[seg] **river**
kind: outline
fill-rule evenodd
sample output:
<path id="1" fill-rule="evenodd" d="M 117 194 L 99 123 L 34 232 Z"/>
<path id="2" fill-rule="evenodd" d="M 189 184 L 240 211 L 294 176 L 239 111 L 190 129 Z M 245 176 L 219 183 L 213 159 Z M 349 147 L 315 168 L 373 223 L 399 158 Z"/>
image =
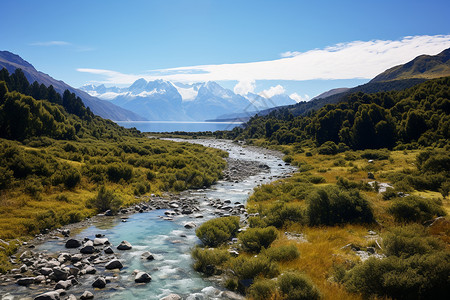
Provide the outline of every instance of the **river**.
<path id="1" fill-rule="evenodd" d="M 105 276 L 111 276 L 112 280 L 104 289 L 94 291 L 95 299 L 158 299 L 172 293 L 178 294 L 185 299 L 209 299 L 217 297 L 217 292 L 223 289 L 193 270 L 190 251 L 199 241 L 195 234 L 195 229 L 186 229 L 183 224 L 193 221 L 198 225 L 207 220 L 216 217 L 217 210 L 209 204 L 211 199 L 229 200 L 232 205 L 237 202 L 245 204 L 254 187 L 287 176 L 294 171 L 294 167 L 285 164 L 279 156 L 268 150 L 251 147 L 244 147 L 238 144 L 223 140 L 189 140 L 189 142 L 199 143 L 206 146 L 215 147 L 227 151 L 231 159 L 247 161 L 256 161 L 269 166 L 267 170 L 239 181 L 219 181 L 210 188 L 201 190 L 191 190 L 180 193 L 179 198 L 190 198 L 198 200 L 199 213 L 194 216 L 198 217 L 200 213 L 204 218 L 196 218 L 192 215 L 182 215 L 176 216 L 170 221 L 163 218 L 165 210 L 155 210 L 148 212 L 132 214 L 126 222 L 121 222 L 120 217 L 105 217 L 97 218 L 98 221 L 71 234 L 71 238 L 82 240 L 86 237 L 92 239 L 98 234 L 103 234 L 108 238 L 112 245 L 117 246 L 122 240 L 126 240 L 134 246 L 131 250 L 118 252 L 118 257 L 125 267 L 119 271 L 106 272 Z M 64 249 L 65 239 L 49 239 L 36 247 L 35 252 L 58 254 L 63 252 L 78 253 L 77 249 Z M 27 296 L 35 296 L 50 289 L 50 285 L 45 287 L 39 286 L 23 287 L 11 285 L 0 287 L 5 292 L 22 297 Z M 79 277 L 79 284 L 68 290 L 68 294 L 73 294 L 78 297 L 86 290 L 93 291 L 91 284 L 99 274 Z M 147 284 L 135 284 L 132 272 L 137 269 L 147 272 L 152 276 L 152 281 Z M 149 261 L 141 259 L 141 254 L 145 251 L 149 251 L 155 256 L 155 260 Z M 99 264 L 96 268 L 104 270 Z"/>

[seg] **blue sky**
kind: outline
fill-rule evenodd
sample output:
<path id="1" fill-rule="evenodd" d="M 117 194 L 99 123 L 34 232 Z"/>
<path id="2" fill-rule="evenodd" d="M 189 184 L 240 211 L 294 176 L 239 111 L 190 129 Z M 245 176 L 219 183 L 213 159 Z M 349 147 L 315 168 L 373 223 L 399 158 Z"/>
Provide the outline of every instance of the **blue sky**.
<path id="1" fill-rule="evenodd" d="M 248 91 L 259 92 L 264 91 L 295 93 L 304 99 L 334 87 L 352 86 L 366 82 L 380 71 L 395 64 L 403 63 L 422 53 L 435 54 L 450 46 L 450 1 L 344 1 L 231 1 L 209 0 L 113 1 L 45 1 L 1 0 L 2 8 L 0 50 L 7 50 L 17 54 L 34 65 L 37 69 L 77 87 L 89 82 L 101 82 L 124 85 L 142 75 L 148 79 L 154 78 L 156 74 L 185 74 L 164 78 L 179 81 L 215 80 L 227 87 L 244 93 Z M 354 66 L 346 69 L 345 61 L 353 62 Z M 323 66 L 316 68 L 314 62 L 323 62 Z M 200 72 L 203 76 L 189 76 Z"/>

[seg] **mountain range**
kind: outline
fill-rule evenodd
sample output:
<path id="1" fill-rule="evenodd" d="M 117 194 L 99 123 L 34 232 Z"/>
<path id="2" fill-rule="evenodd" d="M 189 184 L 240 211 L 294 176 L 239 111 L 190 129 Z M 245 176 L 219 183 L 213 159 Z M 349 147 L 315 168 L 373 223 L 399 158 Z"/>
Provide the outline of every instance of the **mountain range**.
<path id="1" fill-rule="evenodd" d="M 5 68 L 7 69 L 9 73 L 13 73 L 17 69 L 21 68 L 30 84 L 36 81 L 40 84 L 47 86 L 53 85 L 55 90 L 62 95 L 66 89 L 68 90 L 81 98 L 86 106 L 90 108 L 93 113 L 107 119 L 110 119 L 116 121 L 139 120 L 147 120 L 140 115 L 118 106 L 117 106 L 110 102 L 96 98 L 81 90 L 72 87 L 62 81 L 57 80 L 46 74 L 37 70 L 28 62 L 23 59 L 19 56 L 8 51 L 0 51 L 0 69 Z"/>
<path id="2" fill-rule="evenodd" d="M 297 102 L 284 94 L 275 95 L 269 99 L 256 94 L 250 93 L 244 96 L 237 94 L 213 81 L 193 84 L 174 83 L 162 80 L 148 81 L 144 79 L 139 79 L 130 86 L 125 88 L 88 85 L 79 88 L 93 96 L 94 96 L 141 115 L 150 120 L 172 121 L 201 121 L 224 118 L 230 115 L 242 114 L 246 116 L 254 115 L 258 110 L 272 108 L 278 106 L 295 104 Z"/>

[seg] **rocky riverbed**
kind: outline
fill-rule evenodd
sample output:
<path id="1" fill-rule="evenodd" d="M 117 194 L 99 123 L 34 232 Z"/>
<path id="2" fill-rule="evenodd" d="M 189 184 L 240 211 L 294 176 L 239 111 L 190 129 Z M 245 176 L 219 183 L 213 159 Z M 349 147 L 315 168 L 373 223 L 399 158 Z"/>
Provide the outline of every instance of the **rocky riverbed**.
<path id="1" fill-rule="evenodd" d="M 241 299 L 241 296 L 222 289 L 220 286 L 206 280 L 191 268 L 190 249 L 199 241 L 195 236 L 195 228 L 207 219 L 220 216 L 239 215 L 244 222 L 247 216 L 245 203 L 254 186 L 289 175 L 294 169 L 280 160 L 279 155 L 268 150 L 256 148 L 245 148 L 227 141 L 201 140 L 202 145 L 218 147 L 229 152 L 228 165 L 224 173 L 224 179 L 208 189 L 186 191 L 179 194 L 167 194 L 162 197 L 146 196 L 140 198 L 140 203 L 128 208 L 121 209 L 118 216 L 109 216 L 108 212 L 78 223 L 38 236 L 22 247 L 17 256 L 10 257 L 16 268 L 7 274 L 0 276 L 0 296 L 4 299 L 26 298 L 31 299 L 97 299 L 109 298 L 122 299 L 126 298 L 169 299 L 208 299 L 212 298 L 233 299 Z"/>

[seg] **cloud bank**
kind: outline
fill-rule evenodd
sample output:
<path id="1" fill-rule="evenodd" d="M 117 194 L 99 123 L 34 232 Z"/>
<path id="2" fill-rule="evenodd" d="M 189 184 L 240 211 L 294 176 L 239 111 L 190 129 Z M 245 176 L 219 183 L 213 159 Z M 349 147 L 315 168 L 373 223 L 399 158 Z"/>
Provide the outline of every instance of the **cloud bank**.
<path id="1" fill-rule="evenodd" d="M 219 81 L 236 80 L 240 82 L 236 88 L 239 93 L 243 93 L 254 90 L 252 83 L 256 80 L 291 80 L 298 81 L 324 79 L 370 79 L 387 69 L 407 62 L 422 54 L 435 55 L 450 47 L 450 35 L 437 35 L 433 36 L 410 36 L 397 40 L 385 40 L 357 41 L 342 43 L 322 49 L 315 49 L 307 52 L 289 51 L 282 53 L 281 58 L 268 61 L 213 65 L 204 65 L 155 70 L 142 74 L 125 74 L 110 70 L 102 70 L 90 68 L 79 68 L 78 71 L 105 76 L 104 80 L 99 82 L 110 84 L 130 84 L 141 77 L 147 80 L 162 79 L 187 83 L 210 81 Z"/>

